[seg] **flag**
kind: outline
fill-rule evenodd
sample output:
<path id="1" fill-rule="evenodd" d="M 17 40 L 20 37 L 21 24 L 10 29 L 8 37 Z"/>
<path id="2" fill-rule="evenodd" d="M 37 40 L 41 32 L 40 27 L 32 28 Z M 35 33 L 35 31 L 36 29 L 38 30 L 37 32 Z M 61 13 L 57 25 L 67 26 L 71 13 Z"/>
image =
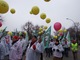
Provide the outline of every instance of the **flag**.
<path id="1" fill-rule="evenodd" d="M 6 26 L 0 34 L 0 36 L 1 34 L 0 39 L 5 35 L 6 35 L 6 28 L 7 28 Z"/>
<path id="2" fill-rule="evenodd" d="M 66 38 L 69 42 L 71 40 L 69 31 L 68 30 L 66 37 Z"/>
<path id="3" fill-rule="evenodd" d="M 28 42 L 29 38 L 28 33 L 26 33 L 26 39 Z"/>
<path id="4" fill-rule="evenodd" d="M 68 47 L 70 47 L 71 41 L 70 34 L 68 30 L 66 37 L 68 43 Z"/>
<path id="5" fill-rule="evenodd" d="M 64 34 L 61 36 L 60 35 L 58 39 L 59 41 L 61 45 L 64 41 L 66 37 L 66 33 L 62 33 Z"/>
<path id="6" fill-rule="evenodd" d="M 63 41 L 66 37 L 66 33 L 64 33 L 62 39 Z"/>
<path id="7" fill-rule="evenodd" d="M 5 32 L 7 27 L 5 27 L 2 32 L 3 34 Z"/>
<path id="8" fill-rule="evenodd" d="M 43 41 L 45 46 L 43 47 L 46 48 L 49 46 L 49 42 L 51 33 L 51 25 L 45 32 L 42 36 L 42 41 Z M 46 42 L 44 41 L 46 36 L 48 37 L 47 41 Z"/>
<path id="9" fill-rule="evenodd" d="M 18 35 L 18 31 L 16 27 L 15 31 L 15 35 Z"/>
<path id="10" fill-rule="evenodd" d="M 51 34 L 51 26 L 50 26 L 47 31 L 46 30 L 44 34 L 52 35 Z"/>

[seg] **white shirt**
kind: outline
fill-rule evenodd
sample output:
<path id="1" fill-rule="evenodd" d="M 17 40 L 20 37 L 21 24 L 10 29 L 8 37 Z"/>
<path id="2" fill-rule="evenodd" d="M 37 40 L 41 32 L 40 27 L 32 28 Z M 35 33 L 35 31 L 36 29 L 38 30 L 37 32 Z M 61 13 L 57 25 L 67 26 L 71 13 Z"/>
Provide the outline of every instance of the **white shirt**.
<path id="1" fill-rule="evenodd" d="M 28 43 L 29 42 L 24 39 L 21 40 L 18 40 L 21 42 L 23 53 L 24 51 L 25 50 Z"/>
<path id="2" fill-rule="evenodd" d="M 52 48 L 54 44 L 55 43 L 50 41 L 49 46 L 49 48 Z"/>
<path id="3" fill-rule="evenodd" d="M 26 56 L 26 60 L 39 60 L 40 54 L 42 51 L 41 47 L 42 49 L 41 44 L 42 43 L 35 42 L 30 48 L 30 43 L 27 49 Z M 36 45 L 36 49 L 34 51 L 33 46 L 34 45 Z"/>
<path id="4" fill-rule="evenodd" d="M 62 54 L 63 48 L 61 44 L 57 45 L 58 46 L 54 45 L 52 49 L 52 50 L 55 49 L 54 53 L 53 51 L 53 56 L 56 57 L 61 58 L 62 56 Z M 57 49 L 59 49 L 59 52 L 57 52 Z"/>

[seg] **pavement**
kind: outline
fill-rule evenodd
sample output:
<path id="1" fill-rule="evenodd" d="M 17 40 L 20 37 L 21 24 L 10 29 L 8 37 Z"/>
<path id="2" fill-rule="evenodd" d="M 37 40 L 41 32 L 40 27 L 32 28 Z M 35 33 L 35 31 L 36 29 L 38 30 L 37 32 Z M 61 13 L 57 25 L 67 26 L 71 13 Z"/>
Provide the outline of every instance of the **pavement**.
<path id="1" fill-rule="evenodd" d="M 73 60 L 73 56 L 71 51 L 69 51 L 69 57 L 63 57 L 63 60 Z M 43 60 L 53 60 L 53 56 L 49 57 L 46 57 L 44 53 L 43 58 Z M 80 47 L 79 45 L 79 49 L 77 54 L 78 58 L 78 60 L 80 60 Z M 8 57 L 7 57 L 3 60 L 8 60 Z M 23 60 L 25 60 L 24 58 Z"/>
<path id="2" fill-rule="evenodd" d="M 69 57 L 65 57 L 64 55 L 63 60 L 74 60 L 73 57 L 72 51 L 69 51 Z M 49 57 L 46 57 L 44 53 L 44 59 L 42 60 L 53 60 L 53 56 Z M 80 47 L 79 45 L 79 49 L 77 54 L 78 60 L 80 60 Z"/>

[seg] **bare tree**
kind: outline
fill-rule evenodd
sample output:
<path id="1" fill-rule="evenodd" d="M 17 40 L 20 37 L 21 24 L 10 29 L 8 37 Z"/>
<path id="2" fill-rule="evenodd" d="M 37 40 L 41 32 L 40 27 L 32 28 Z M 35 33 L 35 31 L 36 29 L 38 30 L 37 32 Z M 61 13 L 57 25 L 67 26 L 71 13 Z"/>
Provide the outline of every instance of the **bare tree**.
<path id="1" fill-rule="evenodd" d="M 80 31 L 80 23 L 79 22 L 75 22 L 73 26 L 68 29 L 70 32 L 71 38 L 72 36 L 74 40 L 75 38 L 73 37 L 76 37 L 77 43 L 80 39 L 79 37 Z"/>
<path id="2" fill-rule="evenodd" d="M 22 26 L 23 30 L 27 31 L 28 35 L 29 35 L 29 39 L 31 39 L 32 35 L 32 31 L 34 27 L 35 26 L 31 23 L 33 22 L 27 22 L 27 24 L 26 22 L 24 26 L 23 24 L 23 28 Z"/>
<path id="3" fill-rule="evenodd" d="M 38 35 L 38 34 L 40 26 L 39 25 L 35 25 L 35 26 L 31 23 L 33 22 L 26 22 L 28 23 L 24 23 L 26 24 L 22 26 L 22 28 L 23 30 L 28 32 L 29 38 L 30 40 L 33 35 L 39 36 Z"/>

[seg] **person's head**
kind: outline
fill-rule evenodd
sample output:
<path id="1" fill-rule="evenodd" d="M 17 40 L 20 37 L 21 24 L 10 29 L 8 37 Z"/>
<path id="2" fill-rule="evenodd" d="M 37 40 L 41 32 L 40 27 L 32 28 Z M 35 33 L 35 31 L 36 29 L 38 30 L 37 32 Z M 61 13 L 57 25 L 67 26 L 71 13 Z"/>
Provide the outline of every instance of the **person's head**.
<path id="1" fill-rule="evenodd" d="M 12 39 L 13 42 L 18 40 L 18 36 L 13 36 Z"/>
<path id="2" fill-rule="evenodd" d="M 67 38 L 63 38 L 65 39 L 66 42 L 67 40 Z"/>
<path id="3" fill-rule="evenodd" d="M 52 42 L 53 42 L 53 39 L 49 40 Z"/>
<path id="4" fill-rule="evenodd" d="M 72 43 L 75 44 L 76 42 L 76 40 L 73 40 Z"/>
<path id="5" fill-rule="evenodd" d="M 31 40 L 33 41 L 31 42 L 36 42 L 37 41 L 37 37 L 35 36 L 33 36 Z"/>
<path id="6" fill-rule="evenodd" d="M 56 38 L 55 44 L 58 45 L 59 44 L 59 40 L 57 39 Z"/>
<path id="7" fill-rule="evenodd" d="M 20 39 L 23 39 L 24 36 L 22 35 L 20 35 Z"/>
<path id="8" fill-rule="evenodd" d="M 39 43 L 43 42 L 42 41 L 41 37 L 39 37 L 38 40 Z"/>

